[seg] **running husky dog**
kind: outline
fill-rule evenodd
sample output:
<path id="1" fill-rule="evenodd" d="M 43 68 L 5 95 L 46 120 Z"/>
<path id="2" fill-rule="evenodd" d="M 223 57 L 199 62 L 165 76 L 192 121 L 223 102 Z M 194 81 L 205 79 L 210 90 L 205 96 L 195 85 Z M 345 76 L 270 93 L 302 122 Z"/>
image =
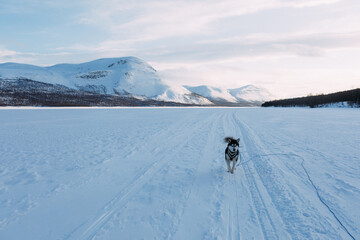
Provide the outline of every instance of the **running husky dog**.
<path id="1" fill-rule="evenodd" d="M 231 137 L 227 137 L 224 139 L 226 144 L 227 142 L 228 144 L 228 145 L 225 151 L 225 160 L 227 164 L 228 172 L 232 173 L 233 174 L 236 168 L 236 164 L 238 159 L 239 153 L 239 143 L 240 139 L 239 138 L 235 140 L 235 139 Z M 233 164 L 232 169 L 230 166 L 230 162 L 234 163 Z"/>

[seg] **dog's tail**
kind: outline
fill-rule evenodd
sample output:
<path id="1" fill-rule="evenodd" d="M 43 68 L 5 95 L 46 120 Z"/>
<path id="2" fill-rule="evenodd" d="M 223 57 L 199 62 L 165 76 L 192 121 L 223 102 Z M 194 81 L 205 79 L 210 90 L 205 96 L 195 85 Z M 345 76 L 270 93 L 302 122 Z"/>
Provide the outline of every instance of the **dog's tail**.
<path id="1" fill-rule="evenodd" d="M 229 143 L 231 141 L 235 139 L 232 137 L 225 137 L 224 140 L 225 143 Z"/>

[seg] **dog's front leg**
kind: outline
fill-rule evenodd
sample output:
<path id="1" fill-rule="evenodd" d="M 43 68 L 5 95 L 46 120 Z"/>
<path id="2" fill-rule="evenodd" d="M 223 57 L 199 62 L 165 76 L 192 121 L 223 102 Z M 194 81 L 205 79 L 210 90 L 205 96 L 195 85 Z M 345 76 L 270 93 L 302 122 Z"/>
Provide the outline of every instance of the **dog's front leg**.
<path id="1" fill-rule="evenodd" d="M 238 162 L 238 157 L 237 157 L 233 160 L 234 164 L 233 166 L 234 170 L 236 170 L 237 160 Z"/>
<path id="2" fill-rule="evenodd" d="M 233 165 L 231 170 L 231 174 L 232 172 L 233 174 L 236 169 L 236 167 L 237 159 L 233 159 L 232 161 Z"/>
<path id="3" fill-rule="evenodd" d="M 226 159 L 225 160 L 227 164 L 228 173 L 229 172 L 231 172 L 230 161 L 231 160 Z"/>

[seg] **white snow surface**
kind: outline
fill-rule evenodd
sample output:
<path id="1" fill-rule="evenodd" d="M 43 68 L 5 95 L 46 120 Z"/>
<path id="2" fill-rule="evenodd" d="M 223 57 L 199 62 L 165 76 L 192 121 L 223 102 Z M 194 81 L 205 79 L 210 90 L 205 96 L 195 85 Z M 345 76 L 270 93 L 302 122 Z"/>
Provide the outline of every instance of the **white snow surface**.
<path id="1" fill-rule="evenodd" d="M 342 102 L 333 103 L 325 104 L 321 104 L 316 106 L 316 107 L 325 108 L 359 108 L 360 106 L 359 106 L 355 103 L 350 103 L 346 101 Z"/>
<path id="2" fill-rule="evenodd" d="M 220 239 L 360 239 L 360 111 L 356 109 L 260 108 L 140 108 L 24 109 L 4 109 L 0 113 L 0 239 Z M 223 141 L 224 136 L 239 137 L 241 157 L 236 171 L 233 175 L 226 171 L 224 156 L 226 145 Z"/>

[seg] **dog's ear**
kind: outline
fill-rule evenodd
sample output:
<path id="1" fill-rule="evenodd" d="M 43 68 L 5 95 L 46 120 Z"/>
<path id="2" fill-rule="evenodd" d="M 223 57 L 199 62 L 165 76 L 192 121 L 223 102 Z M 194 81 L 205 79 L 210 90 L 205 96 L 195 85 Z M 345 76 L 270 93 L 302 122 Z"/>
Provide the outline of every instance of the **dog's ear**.
<path id="1" fill-rule="evenodd" d="M 236 141 L 239 143 L 240 141 L 239 137 Z"/>
<path id="2" fill-rule="evenodd" d="M 225 143 L 230 143 L 232 141 L 232 137 L 225 137 L 224 139 Z"/>

